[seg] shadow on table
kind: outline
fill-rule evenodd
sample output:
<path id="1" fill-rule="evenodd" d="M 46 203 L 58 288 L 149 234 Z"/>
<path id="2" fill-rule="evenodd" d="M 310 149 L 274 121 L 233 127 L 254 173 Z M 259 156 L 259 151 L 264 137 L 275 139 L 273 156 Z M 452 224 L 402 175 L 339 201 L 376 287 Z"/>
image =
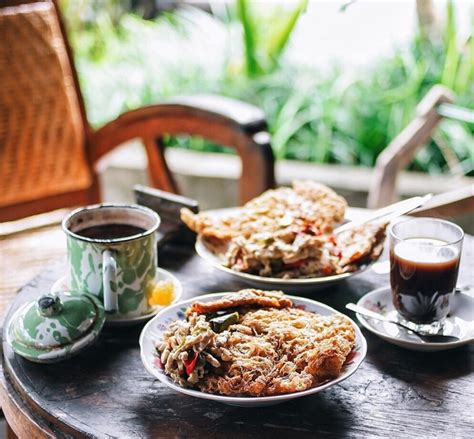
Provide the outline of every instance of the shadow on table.
<path id="1" fill-rule="evenodd" d="M 459 378 L 468 375 L 474 371 L 474 361 L 472 355 L 474 352 L 474 345 L 468 345 L 450 350 L 435 352 L 421 352 L 408 350 L 388 343 L 380 339 L 374 335 L 364 330 L 364 334 L 367 339 L 369 348 L 368 349 L 367 359 L 371 361 L 378 370 L 400 379 L 406 379 L 410 380 L 413 375 L 426 378 L 434 377 L 438 380 L 446 380 Z M 383 355 L 379 354 L 383 351 Z"/>
<path id="2" fill-rule="evenodd" d="M 417 396 L 419 408 L 426 403 L 432 408 L 437 407 L 443 407 L 448 404 L 462 405 L 470 400 L 468 394 L 462 391 L 463 387 L 462 382 L 473 372 L 474 366 L 474 346 L 465 346 L 451 350 L 436 352 L 420 352 L 407 350 L 387 343 L 372 334 L 365 332 L 369 348 L 366 360 L 384 376 L 384 381 L 391 387 L 393 392 L 400 393 L 402 402 Z M 453 393 L 462 390 L 453 400 Z M 465 385 L 469 387 L 470 383 L 466 381 Z"/>
<path id="3" fill-rule="evenodd" d="M 252 408 L 233 407 L 218 403 L 171 393 L 167 391 L 155 393 L 154 398 L 148 395 L 143 397 L 136 409 L 137 421 L 144 429 L 141 434 L 151 437 L 156 433 L 156 426 L 161 425 L 161 432 L 166 437 L 192 431 L 195 437 L 219 438 L 224 437 L 240 438 L 245 437 L 273 438 L 278 437 L 314 437 L 316 433 L 333 435 L 337 437 L 343 437 L 354 422 L 354 415 L 352 411 L 356 409 L 338 397 L 338 393 L 331 389 L 319 394 L 306 397 L 276 406 Z"/>

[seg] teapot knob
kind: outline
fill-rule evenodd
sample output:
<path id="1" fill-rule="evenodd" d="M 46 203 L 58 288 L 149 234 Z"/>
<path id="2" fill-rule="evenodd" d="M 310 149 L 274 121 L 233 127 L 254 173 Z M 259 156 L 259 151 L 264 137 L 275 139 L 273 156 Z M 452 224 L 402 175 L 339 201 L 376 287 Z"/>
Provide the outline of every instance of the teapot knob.
<path id="1" fill-rule="evenodd" d="M 47 294 L 40 297 L 37 302 L 38 308 L 41 315 L 48 317 L 55 315 L 61 312 L 62 308 L 62 304 L 60 298 L 53 294 Z"/>

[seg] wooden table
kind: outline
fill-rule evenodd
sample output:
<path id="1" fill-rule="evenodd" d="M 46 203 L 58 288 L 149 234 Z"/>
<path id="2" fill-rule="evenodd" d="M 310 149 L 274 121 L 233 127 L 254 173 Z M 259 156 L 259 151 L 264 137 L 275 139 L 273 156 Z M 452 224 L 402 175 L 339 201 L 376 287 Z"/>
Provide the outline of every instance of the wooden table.
<path id="1" fill-rule="evenodd" d="M 15 298 L 18 290 L 46 267 L 58 262 L 66 257 L 66 237 L 60 226 L 62 219 L 71 209 L 63 209 L 27 218 L 17 221 L 0 223 L 0 326 L 2 326 L 8 308 Z"/>
<path id="2" fill-rule="evenodd" d="M 3 342 L 3 370 L 0 374 L 0 402 L 8 422 L 19 437 L 120 437 L 124 438 L 147 437 L 287 437 L 344 436 L 357 437 L 376 436 L 395 437 L 473 437 L 474 346 L 467 346 L 451 351 L 436 353 L 422 353 L 407 351 L 389 344 L 364 330 L 369 345 L 367 358 L 358 371 L 346 381 L 323 392 L 273 407 L 253 409 L 231 407 L 174 393 L 149 375 L 142 366 L 139 355 L 138 337 L 142 327 L 117 329 L 106 329 L 96 345 L 73 359 L 54 365 L 38 365 L 21 359 Z M 205 293 L 239 289 L 244 286 L 229 275 L 216 271 L 195 255 L 193 249 L 170 244 L 160 252 L 160 265 L 178 275 L 184 286 L 184 298 Z M 369 271 L 328 290 L 303 294 L 345 312 L 344 303 L 358 300 L 365 292 L 388 283 L 388 276 Z M 64 261 L 44 271 L 21 290 L 7 316 L 7 320 L 21 304 L 46 291 L 65 270 Z M 469 270 L 474 262 L 474 238 L 466 237 L 459 285 L 473 284 L 473 277 Z"/>

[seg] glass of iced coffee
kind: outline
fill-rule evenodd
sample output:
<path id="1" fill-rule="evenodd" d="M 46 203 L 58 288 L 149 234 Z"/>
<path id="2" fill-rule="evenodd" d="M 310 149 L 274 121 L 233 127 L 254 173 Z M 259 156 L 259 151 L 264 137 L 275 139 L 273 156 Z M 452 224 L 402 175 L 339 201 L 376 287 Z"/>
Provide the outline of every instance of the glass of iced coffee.
<path id="1" fill-rule="evenodd" d="M 390 280 L 393 303 L 399 314 L 399 319 L 415 330 L 431 334 L 440 332 L 444 321 L 450 310 L 450 301 L 455 291 L 460 261 L 464 232 L 460 227 L 448 221 L 431 218 L 417 218 L 395 223 L 390 230 Z"/>

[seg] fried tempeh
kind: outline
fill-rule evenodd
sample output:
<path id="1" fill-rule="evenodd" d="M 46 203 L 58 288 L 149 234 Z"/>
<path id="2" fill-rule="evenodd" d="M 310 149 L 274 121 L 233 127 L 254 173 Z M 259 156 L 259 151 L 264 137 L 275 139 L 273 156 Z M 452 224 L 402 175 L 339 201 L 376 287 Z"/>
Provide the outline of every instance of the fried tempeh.
<path id="1" fill-rule="evenodd" d="M 265 291 L 253 289 L 240 290 L 238 293 L 231 293 L 221 299 L 211 302 L 204 303 L 202 302 L 195 302 L 186 310 L 186 314 L 190 315 L 194 313 L 201 314 L 213 313 L 218 311 L 240 307 L 258 307 L 256 308 L 264 307 L 283 308 L 292 306 L 293 304 L 291 300 L 284 296 L 283 292 L 277 291 Z"/>

